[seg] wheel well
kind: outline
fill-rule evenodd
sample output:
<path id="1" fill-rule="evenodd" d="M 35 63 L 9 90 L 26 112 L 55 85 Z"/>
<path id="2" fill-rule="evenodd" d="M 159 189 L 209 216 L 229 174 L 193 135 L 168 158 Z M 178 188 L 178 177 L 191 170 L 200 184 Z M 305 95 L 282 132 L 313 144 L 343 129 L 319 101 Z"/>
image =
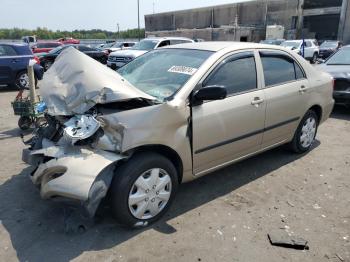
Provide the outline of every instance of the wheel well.
<path id="1" fill-rule="evenodd" d="M 313 106 L 308 110 L 310 110 L 314 111 L 317 115 L 319 122 L 321 121 L 322 117 L 322 109 L 319 105 L 315 105 Z"/>
<path id="2" fill-rule="evenodd" d="M 141 146 L 136 148 L 132 150 L 132 153 L 146 152 L 150 151 L 158 153 L 164 156 L 170 160 L 174 165 L 177 171 L 178 175 L 179 183 L 183 182 L 182 181 L 183 175 L 183 166 L 182 161 L 180 157 L 177 152 L 169 147 L 162 145 L 147 145 L 145 146 Z"/>

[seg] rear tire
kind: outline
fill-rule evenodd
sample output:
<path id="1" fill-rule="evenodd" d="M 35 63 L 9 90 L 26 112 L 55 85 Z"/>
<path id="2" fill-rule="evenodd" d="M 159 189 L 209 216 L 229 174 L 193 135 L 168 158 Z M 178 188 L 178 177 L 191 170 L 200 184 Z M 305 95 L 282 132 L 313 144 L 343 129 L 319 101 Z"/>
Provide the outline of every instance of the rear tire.
<path id="1" fill-rule="evenodd" d="M 315 139 L 317 133 L 319 120 L 317 115 L 313 110 L 309 110 L 305 115 L 301 121 L 294 135 L 294 137 L 291 143 L 289 144 L 292 151 L 293 151 L 300 154 L 309 151 Z"/>
<path id="2" fill-rule="evenodd" d="M 119 223 L 131 227 L 145 227 L 161 218 L 166 213 L 174 199 L 178 186 L 178 177 L 176 169 L 170 160 L 156 153 L 149 152 L 147 153 L 139 153 L 134 155 L 126 162 L 116 169 L 114 177 L 111 186 L 111 201 L 112 211 L 115 218 Z"/>
<path id="3" fill-rule="evenodd" d="M 318 54 L 316 53 L 314 53 L 312 58 L 310 62 L 312 63 L 310 64 L 315 64 L 316 63 L 318 58 Z"/>

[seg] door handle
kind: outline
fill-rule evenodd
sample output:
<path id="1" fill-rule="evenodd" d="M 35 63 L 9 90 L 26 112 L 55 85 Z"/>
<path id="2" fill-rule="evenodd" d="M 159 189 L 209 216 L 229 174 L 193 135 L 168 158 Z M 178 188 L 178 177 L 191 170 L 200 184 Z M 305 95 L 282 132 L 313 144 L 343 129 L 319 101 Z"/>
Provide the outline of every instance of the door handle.
<path id="1" fill-rule="evenodd" d="M 20 61 L 17 59 L 12 59 L 12 63 L 16 63 Z"/>
<path id="2" fill-rule="evenodd" d="M 263 99 L 259 97 L 255 97 L 251 103 L 251 104 L 255 106 L 259 106 L 260 104 L 264 102 L 264 99 Z"/>

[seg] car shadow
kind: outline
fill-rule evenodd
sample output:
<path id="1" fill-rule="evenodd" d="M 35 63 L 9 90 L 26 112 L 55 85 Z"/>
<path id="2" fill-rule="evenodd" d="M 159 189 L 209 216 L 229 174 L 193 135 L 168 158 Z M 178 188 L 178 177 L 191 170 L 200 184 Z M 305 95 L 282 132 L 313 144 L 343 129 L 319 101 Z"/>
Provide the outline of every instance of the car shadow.
<path id="1" fill-rule="evenodd" d="M 20 174 L 13 176 L 0 186 L 0 217 L 2 225 L 7 231 L 12 242 L 7 245 L 12 245 L 16 252 L 19 261 L 42 261 L 46 257 L 50 257 L 49 261 L 70 261 L 87 251 L 94 251 L 105 250 L 121 244 L 133 238 L 144 231 L 155 230 L 164 234 L 171 234 L 177 231 L 176 226 L 169 225 L 168 221 L 220 197 L 230 193 L 247 184 L 262 177 L 283 166 L 295 161 L 304 156 L 292 153 L 280 147 L 270 151 L 225 168 L 186 184 L 181 185 L 173 205 L 165 216 L 158 222 L 146 228 L 132 230 L 117 225 L 111 216 L 108 206 L 104 205 L 101 209 L 100 214 L 103 218 L 83 234 L 64 234 L 63 223 L 65 215 L 65 209 L 63 205 L 50 201 L 41 200 L 38 191 L 27 176 L 31 171 L 30 167 L 24 169 Z M 321 142 L 315 141 L 312 150 L 319 146 Z"/>
<path id="2" fill-rule="evenodd" d="M 350 121 L 350 108 L 340 105 L 335 105 L 335 106 L 331 115 L 331 118 L 333 118 L 341 120 L 345 120 Z"/>
<path id="3" fill-rule="evenodd" d="M 16 137 L 18 138 L 19 137 L 28 135 L 32 133 L 34 129 L 30 128 L 32 129 L 25 130 L 21 130 L 18 128 L 14 128 L 5 131 L 1 131 L 0 129 L 0 141 L 2 140 L 11 138 Z"/>

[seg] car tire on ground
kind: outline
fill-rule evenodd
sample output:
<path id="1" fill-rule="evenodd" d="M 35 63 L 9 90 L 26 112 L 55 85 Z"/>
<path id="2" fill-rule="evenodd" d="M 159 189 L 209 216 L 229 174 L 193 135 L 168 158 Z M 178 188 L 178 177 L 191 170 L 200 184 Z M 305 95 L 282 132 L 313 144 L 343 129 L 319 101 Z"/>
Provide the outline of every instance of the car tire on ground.
<path id="1" fill-rule="evenodd" d="M 32 119 L 30 117 L 26 116 L 21 116 L 18 121 L 18 127 L 22 130 L 27 130 L 31 127 L 32 123 Z"/>
<path id="2" fill-rule="evenodd" d="M 294 135 L 294 137 L 291 143 L 290 144 L 290 148 L 296 153 L 304 153 L 310 150 L 311 147 L 315 139 L 317 133 L 319 121 L 317 114 L 312 110 L 309 110 L 305 115 L 301 121 Z"/>
<path id="3" fill-rule="evenodd" d="M 315 64 L 316 63 L 318 58 L 318 54 L 316 53 L 314 53 L 312 58 L 310 62 L 312 63 L 310 64 Z"/>
<path id="4" fill-rule="evenodd" d="M 117 168 L 110 188 L 111 204 L 113 215 L 119 223 L 131 227 L 139 227 L 146 226 L 156 221 L 166 213 L 174 199 L 179 183 L 176 169 L 171 161 L 163 156 L 156 153 L 149 152 L 145 153 L 138 153 L 133 156 L 126 162 Z"/>

